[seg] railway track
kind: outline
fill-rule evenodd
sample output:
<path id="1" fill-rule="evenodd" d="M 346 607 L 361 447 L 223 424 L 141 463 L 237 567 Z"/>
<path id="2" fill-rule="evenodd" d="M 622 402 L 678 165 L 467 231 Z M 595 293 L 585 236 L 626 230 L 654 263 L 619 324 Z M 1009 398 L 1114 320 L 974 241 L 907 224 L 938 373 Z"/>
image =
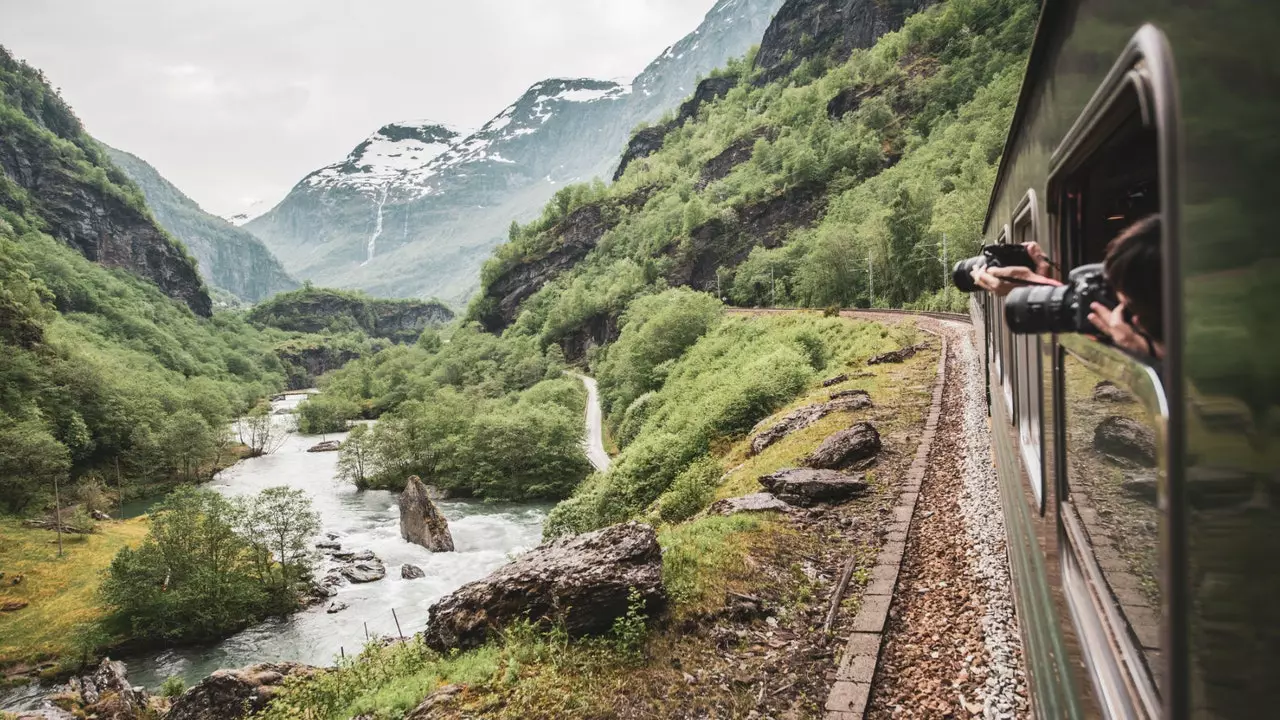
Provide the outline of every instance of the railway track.
<path id="1" fill-rule="evenodd" d="M 895 309 L 868 308 L 870 309 L 853 309 L 841 311 L 841 316 L 848 317 L 858 317 L 872 315 L 888 315 L 910 317 L 921 317 L 939 320 L 971 324 L 971 319 L 969 315 L 962 313 L 939 312 Z M 796 313 L 800 312 L 821 313 L 821 310 L 809 308 L 745 308 L 731 307 L 726 310 L 730 315 L 762 315 Z"/>

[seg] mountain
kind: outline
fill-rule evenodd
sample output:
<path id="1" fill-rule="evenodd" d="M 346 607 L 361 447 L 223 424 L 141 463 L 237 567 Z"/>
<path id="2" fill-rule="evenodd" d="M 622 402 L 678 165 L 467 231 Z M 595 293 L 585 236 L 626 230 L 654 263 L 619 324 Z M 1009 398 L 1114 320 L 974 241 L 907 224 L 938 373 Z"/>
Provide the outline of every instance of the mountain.
<path id="1" fill-rule="evenodd" d="M 442 303 L 431 301 L 373 299 L 361 293 L 305 286 L 297 290 L 278 295 L 252 309 L 246 317 L 251 323 L 291 332 L 336 334 L 360 330 L 372 338 L 379 338 L 402 344 L 416 341 L 426 328 L 444 325 L 454 320 L 454 313 Z"/>
<path id="2" fill-rule="evenodd" d="M 210 315 L 212 303 L 198 273 L 194 259 L 154 221 L 140 192 L 100 149 L 65 103 L 46 84 L 42 75 L 0 48 L 0 81 L 6 113 L 0 114 L 0 208 L 38 219 L 44 230 L 88 259 L 107 267 L 124 269 L 157 285 L 165 294 L 186 304 L 196 315 Z"/>
<path id="3" fill-rule="evenodd" d="M 556 191 L 571 183 L 610 175 L 634 126 L 658 120 L 692 92 L 698 80 L 730 58 L 744 55 L 761 37 L 782 0 L 720 0 L 695 31 L 667 49 L 629 84 L 590 79 L 552 79 L 539 82 L 477 131 L 465 133 L 430 123 L 412 122 L 387 125 L 354 149 L 347 159 L 305 177 L 278 206 L 244 225 L 272 249 L 292 275 L 324 285 L 362 289 L 380 296 L 438 296 L 451 301 L 465 300 L 478 287 L 480 266 L 493 248 L 506 238 L 511 221 L 532 219 Z"/>
<path id="4" fill-rule="evenodd" d="M 672 285 L 714 293 L 738 306 L 867 306 L 948 308 L 964 302 L 941 286 L 940 253 L 944 235 L 955 253 L 978 249 L 982 218 L 1016 97 L 1038 9 L 1028 0 L 788 0 L 775 17 L 751 63 L 734 63 L 705 81 L 674 118 L 635 133 L 611 187 L 569 187 L 534 222 L 515 228 L 484 269 L 481 289 L 467 313 L 490 331 L 536 336 L 543 345 L 558 344 L 569 359 L 589 358 L 588 349 L 613 342 L 630 301 Z"/>
<path id="5" fill-rule="evenodd" d="M 299 284 L 288 276 L 276 258 L 256 237 L 224 220 L 205 212 L 192 200 L 165 179 L 150 165 L 132 154 L 103 145 L 109 157 L 142 191 L 156 219 L 165 230 L 184 243 L 195 257 L 203 278 L 211 285 L 226 291 L 245 301 L 257 302 L 278 293 L 297 288 Z"/>

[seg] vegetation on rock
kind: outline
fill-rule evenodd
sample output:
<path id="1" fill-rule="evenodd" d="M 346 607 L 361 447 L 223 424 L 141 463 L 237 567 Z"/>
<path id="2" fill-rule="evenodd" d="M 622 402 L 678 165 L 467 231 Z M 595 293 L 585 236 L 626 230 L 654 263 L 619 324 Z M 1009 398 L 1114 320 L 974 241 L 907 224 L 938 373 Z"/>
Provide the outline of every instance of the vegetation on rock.
<path id="1" fill-rule="evenodd" d="M 253 308 L 248 315 L 249 322 L 291 332 L 337 334 L 356 332 L 400 343 L 413 343 L 425 329 L 447 323 L 453 319 L 453 312 L 437 301 L 395 300 L 376 299 L 359 292 L 314 287 L 308 283 L 297 290 L 277 295 Z"/>

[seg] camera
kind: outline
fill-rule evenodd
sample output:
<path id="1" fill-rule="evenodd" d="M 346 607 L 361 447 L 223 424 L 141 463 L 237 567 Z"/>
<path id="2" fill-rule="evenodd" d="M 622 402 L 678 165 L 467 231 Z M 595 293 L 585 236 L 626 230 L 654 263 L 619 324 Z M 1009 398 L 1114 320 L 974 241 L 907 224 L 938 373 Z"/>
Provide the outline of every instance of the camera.
<path id="1" fill-rule="evenodd" d="M 1097 302 L 1112 309 L 1120 302 L 1104 278 L 1103 264 L 1082 265 L 1071 272 L 1065 285 L 1024 287 L 1013 290 L 1005 299 L 1005 314 L 1009 329 L 1015 334 L 1067 333 L 1100 334 L 1088 319 L 1092 303 Z"/>
<path id="2" fill-rule="evenodd" d="M 957 262 L 953 270 L 953 281 L 956 287 L 963 292 L 971 293 L 979 290 L 970 273 L 978 267 L 983 266 L 994 268 L 1001 267 L 1024 267 L 1035 270 L 1036 266 L 1027 249 L 1020 244 L 985 245 L 980 255 Z"/>

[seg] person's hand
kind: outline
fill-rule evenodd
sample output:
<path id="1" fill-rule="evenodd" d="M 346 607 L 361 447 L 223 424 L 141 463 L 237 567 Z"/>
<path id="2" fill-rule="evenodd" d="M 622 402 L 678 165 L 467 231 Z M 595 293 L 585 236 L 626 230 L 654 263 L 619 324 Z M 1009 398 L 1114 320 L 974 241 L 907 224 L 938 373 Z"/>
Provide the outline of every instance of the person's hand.
<path id="1" fill-rule="evenodd" d="M 971 275 L 977 285 L 1000 297 L 1006 296 L 1014 289 L 1022 285 L 1061 285 L 1058 281 L 1038 274 L 1025 267 L 1007 267 L 989 268 L 982 266 L 971 271 Z"/>
<path id="2" fill-rule="evenodd" d="M 1041 276 L 1048 276 L 1051 271 L 1051 266 L 1044 252 L 1037 242 L 1033 241 L 1022 243 L 1036 267 L 1035 272 Z"/>
<path id="3" fill-rule="evenodd" d="M 1115 345 L 1138 355 L 1148 355 L 1150 351 L 1147 341 L 1125 319 L 1125 306 L 1123 301 L 1113 309 L 1109 309 L 1100 303 L 1095 302 L 1091 306 L 1092 311 L 1088 317 L 1089 321 L 1104 335 L 1110 338 Z"/>

